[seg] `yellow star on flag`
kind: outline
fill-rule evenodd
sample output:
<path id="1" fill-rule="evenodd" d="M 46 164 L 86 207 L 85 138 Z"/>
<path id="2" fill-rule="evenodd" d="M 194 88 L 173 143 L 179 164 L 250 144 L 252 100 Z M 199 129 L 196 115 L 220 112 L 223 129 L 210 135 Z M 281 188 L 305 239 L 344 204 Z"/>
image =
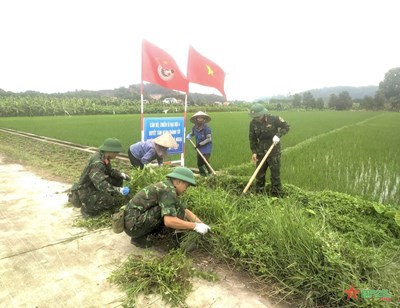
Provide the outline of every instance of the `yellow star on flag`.
<path id="1" fill-rule="evenodd" d="M 210 66 L 206 64 L 207 70 L 207 74 L 213 76 L 214 74 L 214 72 Z"/>

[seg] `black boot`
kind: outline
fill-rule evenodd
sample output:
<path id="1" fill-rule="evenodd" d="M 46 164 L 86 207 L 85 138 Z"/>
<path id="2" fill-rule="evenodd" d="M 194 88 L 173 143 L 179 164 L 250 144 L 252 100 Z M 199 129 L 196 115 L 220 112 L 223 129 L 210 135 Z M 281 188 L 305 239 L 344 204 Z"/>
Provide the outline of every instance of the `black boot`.
<path id="1" fill-rule="evenodd" d="M 140 248 L 148 248 L 152 246 L 153 245 L 152 241 L 148 240 L 147 237 L 148 236 L 142 236 L 144 237 L 132 238 L 131 239 L 130 243 Z"/>

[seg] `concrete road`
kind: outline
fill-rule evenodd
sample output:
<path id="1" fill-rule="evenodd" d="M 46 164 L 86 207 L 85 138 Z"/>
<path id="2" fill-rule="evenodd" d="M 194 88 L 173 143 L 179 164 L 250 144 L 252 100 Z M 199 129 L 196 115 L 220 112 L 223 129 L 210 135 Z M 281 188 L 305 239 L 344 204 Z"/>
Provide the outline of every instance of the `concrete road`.
<path id="1" fill-rule="evenodd" d="M 108 282 L 107 278 L 114 269 L 124 262 L 129 254 L 144 254 L 146 250 L 138 248 L 130 244 L 128 236 L 124 233 L 116 234 L 110 229 L 94 231 L 73 227 L 74 221 L 80 214 L 79 210 L 67 206 L 67 197 L 64 192 L 71 185 L 42 179 L 19 164 L 4 164 L 4 159 L 0 155 L 0 307 L 81 307 L 116 307 L 121 304 L 125 294 Z M 247 287 L 246 283 L 231 272 L 223 272 L 219 282 L 213 283 L 198 279 L 193 280 L 194 290 L 187 300 L 188 307 L 275 307 L 266 299 L 258 295 Z M 167 307 L 158 296 L 141 296 L 138 301 L 138 307 Z"/>

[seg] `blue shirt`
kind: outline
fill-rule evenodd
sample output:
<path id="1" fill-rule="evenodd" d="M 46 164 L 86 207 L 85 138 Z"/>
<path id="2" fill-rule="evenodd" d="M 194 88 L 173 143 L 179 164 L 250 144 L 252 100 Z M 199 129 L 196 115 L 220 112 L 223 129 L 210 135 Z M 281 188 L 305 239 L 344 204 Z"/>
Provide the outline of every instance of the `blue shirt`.
<path id="1" fill-rule="evenodd" d="M 154 142 L 152 140 L 148 140 L 146 141 L 141 141 L 131 145 L 130 147 L 130 151 L 134 157 L 141 161 L 143 164 L 147 164 L 154 160 L 155 159 L 157 159 L 159 165 L 163 163 L 163 158 L 158 156 L 156 151 Z"/>
<path id="2" fill-rule="evenodd" d="M 205 141 L 203 140 L 207 139 L 207 135 L 211 135 L 211 128 L 206 124 L 204 124 L 202 128 L 199 130 L 194 126 L 192 129 L 192 136 L 195 136 L 196 144 L 196 145 L 202 154 L 210 154 L 212 150 L 212 141 L 211 141 L 201 147 L 200 142 Z"/>

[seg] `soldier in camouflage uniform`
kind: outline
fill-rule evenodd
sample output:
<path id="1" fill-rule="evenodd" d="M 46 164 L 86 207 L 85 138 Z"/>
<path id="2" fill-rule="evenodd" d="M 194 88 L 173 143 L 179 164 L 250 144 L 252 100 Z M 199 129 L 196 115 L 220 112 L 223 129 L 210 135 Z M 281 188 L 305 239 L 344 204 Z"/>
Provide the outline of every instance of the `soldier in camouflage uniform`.
<path id="1" fill-rule="evenodd" d="M 285 120 L 280 117 L 268 114 L 266 109 L 260 104 L 254 104 L 250 110 L 249 116 L 253 118 L 250 123 L 249 134 L 250 147 L 252 152 L 252 160 L 256 162 L 257 167 L 270 147 L 274 143 L 275 145 L 262 167 L 260 169 L 256 177 L 256 192 L 262 192 L 265 187 L 265 178 L 268 167 L 270 168 L 271 192 L 272 196 L 280 197 L 283 196 L 283 191 L 280 176 L 280 162 L 281 154 L 280 139 L 283 135 L 287 134 L 290 128 L 289 124 Z"/>
<path id="2" fill-rule="evenodd" d="M 124 173 L 112 168 L 110 159 L 114 159 L 123 148 L 119 140 L 114 138 L 107 138 L 99 148 L 99 151 L 92 155 L 89 160 L 87 165 L 81 175 L 79 182 L 74 184 L 69 195 L 69 201 L 78 207 L 81 207 L 81 212 L 84 217 L 98 215 L 105 211 L 114 212 L 124 203 L 124 198 L 120 195 L 126 195 L 130 192 L 128 187 L 122 187 L 124 180 L 130 181 L 130 177 Z"/>
<path id="3" fill-rule="evenodd" d="M 180 196 L 185 192 L 189 185 L 196 185 L 193 172 L 189 169 L 184 167 L 178 167 L 166 176 L 166 180 L 148 186 L 139 191 L 129 202 L 125 210 L 124 223 L 125 225 L 124 230 L 131 238 L 131 243 L 136 246 L 143 248 L 150 247 L 153 243 L 146 238 L 150 234 L 161 231 L 164 227 L 182 230 L 193 230 L 199 233 L 204 234 L 211 230 L 209 226 L 201 222 L 202 221 L 181 202 Z"/>

